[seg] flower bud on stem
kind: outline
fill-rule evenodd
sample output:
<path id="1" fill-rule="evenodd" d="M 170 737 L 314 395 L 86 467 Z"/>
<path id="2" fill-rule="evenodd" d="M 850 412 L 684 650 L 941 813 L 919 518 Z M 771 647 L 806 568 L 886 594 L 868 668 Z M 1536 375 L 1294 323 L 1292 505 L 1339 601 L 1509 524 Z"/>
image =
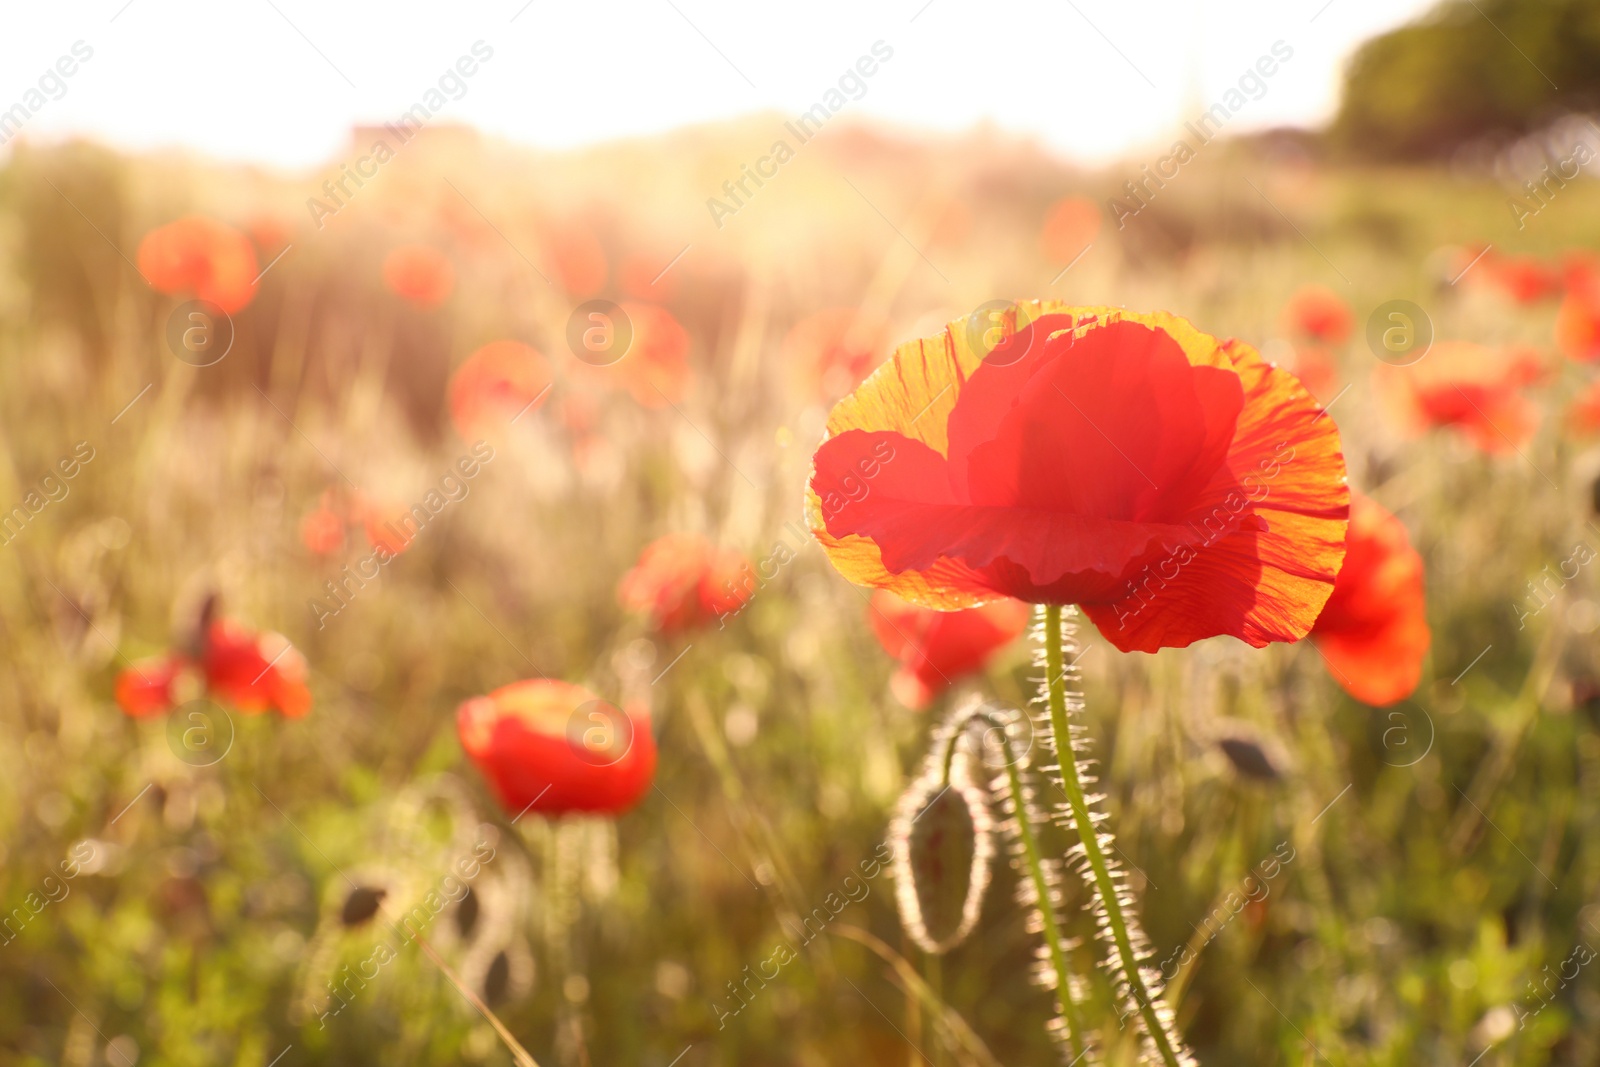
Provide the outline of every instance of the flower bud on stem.
<path id="1" fill-rule="evenodd" d="M 1043 939 L 1053 973 L 1053 982 L 1060 1012 L 1062 1035 L 1069 1060 L 1075 1064 L 1083 1058 L 1088 1039 L 1079 1005 L 1074 998 L 1074 985 L 1067 959 L 1068 942 L 1063 937 L 1055 907 L 1057 879 L 1053 878 L 1038 843 L 1037 825 L 1041 820 L 1031 802 L 1023 776 L 1027 768 L 1027 753 L 1017 753 L 1009 729 L 1021 715 L 1000 712 L 980 704 L 956 713 L 936 743 L 941 767 L 941 784 L 949 784 L 957 746 L 967 727 L 977 722 L 985 723 L 999 740 L 1014 820 L 1007 828 L 1013 831 L 1031 887 Z"/>

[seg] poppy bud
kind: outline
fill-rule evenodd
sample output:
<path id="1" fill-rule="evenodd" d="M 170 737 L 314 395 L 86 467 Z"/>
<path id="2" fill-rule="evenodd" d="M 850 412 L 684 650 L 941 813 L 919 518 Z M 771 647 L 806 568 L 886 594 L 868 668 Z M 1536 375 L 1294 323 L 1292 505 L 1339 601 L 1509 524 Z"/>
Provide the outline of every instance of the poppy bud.
<path id="1" fill-rule="evenodd" d="M 359 886 L 352 890 L 343 903 L 340 916 L 341 923 L 346 927 L 363 925 L 375 916 L 387 894 L 386 888 Z"/>
<path id="2" fill-rule="evenodd" d="M 965 754 L 958 753 L 952 764 L 948 782 L 943 782 L 935 764 L 909 787 L 900 800 L 890 831 L 898 902 L 903 926 L 914 942 L 927 953 L 943 954 L 963 942 L 977 923 L 991 875 L 990 870 L 994 852 L 993 825 L 985 795 L 970 779 Z"/>
<path id="3" fill-rule="evenodd" d="M 1281 773 L 1262 745 L 1256 741 L 1240 736 L 1218 738 L 1216 743 L 1238 773 L 1245 777 L 1259 781 L 1277 781 L 1281 779 Z"/>
<path id="4" fill-rule="evenodd" d="M 470 939 L 477 924 L 481 908 L 478 895 L 475 889 L 468 887 L 456 908 L 455 919 L 458 934 L 464 941 Z"/>

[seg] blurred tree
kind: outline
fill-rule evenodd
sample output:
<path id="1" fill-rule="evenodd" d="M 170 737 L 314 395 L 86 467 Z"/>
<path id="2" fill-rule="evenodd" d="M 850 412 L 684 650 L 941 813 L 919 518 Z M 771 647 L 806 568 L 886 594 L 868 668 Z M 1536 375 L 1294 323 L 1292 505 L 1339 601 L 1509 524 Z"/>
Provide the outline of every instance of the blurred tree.
<path id="1" fill-rule="evenodd" d="M 1471 139 L 1513 137 L 1534 130 L 1565 112 L 1593 109 L 1600 103 L 1600 2 L 1588 0 L 1447 0 L 1417 22 L 1368 41 L 1354 56 L 1345 73 L 1341 105 L 1331 131 L 1335 145 L 1355 155 L 1384 158 L 1439 157 Z"/>

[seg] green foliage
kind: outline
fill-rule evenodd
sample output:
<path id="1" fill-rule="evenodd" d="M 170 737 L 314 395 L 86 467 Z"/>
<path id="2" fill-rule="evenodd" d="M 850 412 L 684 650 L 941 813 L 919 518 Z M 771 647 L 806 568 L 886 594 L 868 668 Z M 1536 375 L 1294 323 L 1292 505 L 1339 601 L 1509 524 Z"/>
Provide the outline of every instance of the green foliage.
<path id="1" fill-rule="evenodd" d="M 1365 42 L 1352 59 L 1344 76 L 1341 106 L 1330 133 L 1336 145 L 1354 156 L 1383 159 L 1446 157 L 1458 146 L 1477 139 L 1504 140 L 1535 130 L 1565 113 L 1600 107 L 1600 3 L 1590 0 L 1446 0 L 1421 20 Z"/>

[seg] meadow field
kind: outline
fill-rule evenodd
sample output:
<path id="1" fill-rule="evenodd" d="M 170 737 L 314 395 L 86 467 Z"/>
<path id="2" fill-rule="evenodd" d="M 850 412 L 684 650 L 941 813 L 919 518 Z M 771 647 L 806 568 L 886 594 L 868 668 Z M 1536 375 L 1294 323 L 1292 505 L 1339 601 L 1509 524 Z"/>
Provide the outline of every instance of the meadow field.
<path id="1" fill-rule="evenodd" d="M 1082 685 L 1111 828 L 1178 1027 L 1202 1065 L 1580 1065 L 1600 1060 L 1600 842 L 1599 453 L 1581 402 L 1595 372 L 1556 344 L 1563 264 L 1600 248 L 1600 191 L 1587 179 L 1563 183 L 1519 218 L 1507 180 L 1482 169 L 1340 165 L 1292 136 L 1209 144 L 1123 218 L 1112 206 L 1160 155 L 1089 172 L 996 132 L 925 138 L 840 123 L 799 144 L 775 115 L 568 154 L 518 150 L 458 128 L 428 128 L 346 178 L 388 130 L 356 130 L 347 157 L 316 173 L 271 173 L 176 156 L 127 156 L 86 143 L 15 148 L 0 171 L 0 918 L 0 1064 L 287 1067 L 320 1064 L 760 1065 L 1065 1063 L 1046 1031 L 1053 995 L 1034 981 L 1037 936 L 1003 859 L 972 936 L 944 956 L 926 955 L 902 929 L 886 834 L 938 719 L 968 695 L 1027 708 L 1040 677 L 1024 636 L 913 711 L 874 632 L 866 592 L 839 575 L 809 533 L 804 494 L 829 408 L 894 350 L 996 302 L 1037 299 L 1172 312 L 1296 370 L 1338 424 L 1351 484 L 1400 517 L 1423 562 L 1431 646 L 1415 693 L 1381 709 L 1347 696 L 1308 641 L 1256 649 L 1224 636 L 1152 655 L 1119 652 L 1080 619 Z M 658 762 L 640 801 L 621 814 L 548 814 L 504 805 L 463 749 L 457 707 L 511 682 L 543 677 L 647 711 Z M 117 679 L 221 617 L 286 639 L 276 653 L 302 665 L 310 703 L 128 715 Z M 749 561 L 736 602 L 694 620 L 652 618 L 620 591 L 646 545 L 685 534 Z M 1396 404 L 1408 376 L 1451 373 L 1466 341 L 1515 366 L 1526 436 L 1456 418 L 1421 427 Z M 188 218 L 248 240 L 226 294 L 152 283 L 148 235 Z M 1068 874 L 1061 909 L 1105 1064 L 1142 1062 L 1096 965 L 1087 887 Z M 1381 357 L 1368 324 L 1394 300 L 1424 312 L 1434 345 L 1414 362 Z M 1332 292 L 1352 323 L 1313 342 L 1287 309 L 1306 286 Z M 622 308 L 634 346 L 613 360 L 579 344 L 594 309 Z M 534 375 L 475 399 L 460 368 L 503 358 Z M 1053 824 L 1040 847 L 1063 856 L 1074 834 Z"/>

